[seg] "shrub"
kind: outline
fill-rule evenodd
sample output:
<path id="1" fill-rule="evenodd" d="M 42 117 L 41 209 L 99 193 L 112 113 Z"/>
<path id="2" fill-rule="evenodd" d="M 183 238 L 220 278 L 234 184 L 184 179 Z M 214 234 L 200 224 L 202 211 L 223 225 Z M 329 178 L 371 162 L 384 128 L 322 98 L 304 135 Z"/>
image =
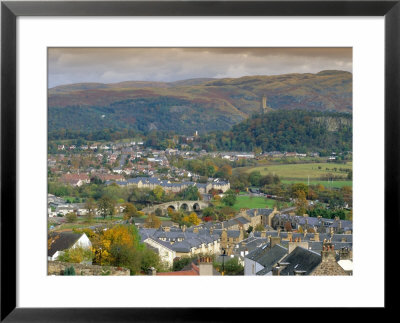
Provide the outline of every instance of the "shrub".
<path id="1" fill-rule="evenodd" d="M 76 275 L 75 270 L 73 266 L 71 266 L 67 268 L 64 271 L 64 275 L 69 276 L 67 275 L 72 275 L 72 276 Z"/>

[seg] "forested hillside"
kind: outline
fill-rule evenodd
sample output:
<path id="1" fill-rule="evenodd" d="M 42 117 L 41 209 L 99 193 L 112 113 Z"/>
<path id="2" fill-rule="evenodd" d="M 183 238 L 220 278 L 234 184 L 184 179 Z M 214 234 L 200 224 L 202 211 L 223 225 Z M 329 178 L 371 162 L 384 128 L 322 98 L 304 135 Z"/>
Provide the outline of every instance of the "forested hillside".
<path id="1" fill-rule="evenodd" d="M 113 84 L 85 83 L 60 86 L 49 90 L 48 109 L 48 128 L 50 133 L 65 133 L 77 131 L 96 132 L 108 129 L 115 131 L 133 130 L 145 133 L 152 131 L 175 131 L 181 134 L 192 134 L 196 131 L 202 134 L 218 130 L 225 130 L 259 112 L 261 96 L 266 95 L 268 107 L 274 110 L 342 111 L 352 113 L 352 73 L 340 71 L 323 71 L 319 73 L 293 74 L 266 76 L 248 76 L 239 78 L 209 79 L 202 78 L 168 83 L 158 82 L 125 82 Z"/>
<path id="2" fill-rule="evenodd" d="M 203 138 L 203 147 L 209 150 L 215 150 L 252 151 L 257 148 L 263 151 L 272 151 L 321 152 L 332 153 L 330 152 L 352 151 L 352 115 L 347 113 L 292 110 L 294 111 L 273 111 L 263 115 L 254 116 L 234 126 L 231 131 L 219 132 L 213 133 Z"/>

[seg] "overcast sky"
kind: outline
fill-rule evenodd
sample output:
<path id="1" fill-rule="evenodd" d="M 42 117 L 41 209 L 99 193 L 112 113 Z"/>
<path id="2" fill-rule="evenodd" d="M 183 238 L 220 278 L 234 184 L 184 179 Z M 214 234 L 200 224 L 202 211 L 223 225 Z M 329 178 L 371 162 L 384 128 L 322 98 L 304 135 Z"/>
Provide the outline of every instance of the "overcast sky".
<path id="1" fill-rule="evenodd" d="M 290 73 L 314 73 L 328 69 L 344 70 L 352 73 L 352 48 L 241 48 L 52 48 L 48 49 L 49 69 L 49 87 L 65 84 L 88 82 L 113 83 L 124 81 L 161 81 L 165 82 L 204 77 L 220 78 L 227 77 L 237 77 L 253 75 L 272 75 Z"/>

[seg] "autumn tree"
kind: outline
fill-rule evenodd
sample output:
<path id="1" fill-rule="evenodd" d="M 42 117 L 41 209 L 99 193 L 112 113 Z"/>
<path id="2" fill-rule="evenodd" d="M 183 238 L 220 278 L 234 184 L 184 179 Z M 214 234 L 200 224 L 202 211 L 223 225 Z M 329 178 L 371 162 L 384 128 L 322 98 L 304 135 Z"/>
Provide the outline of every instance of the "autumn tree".
<path id="1" fill-rule="evenodd" d="M 87 198 L 85 204 L 85 208 L 87 211 L 86 216 L 89 222 L 91 222 L 95 215 L 96 205 L 95 200 L 92 198 Z"/>
<path id="2" fill-rule="evenodd" d="M 290 222 L 291 221 L 287 221 L 284 223 L 284 227 L 285 231 L 290 232 L 292 231 L 292 226 Z"/>
<path id="3" fill-rule="evenodd" d="M 145 227 L 148 228 L 159 228 L 161 225 L 161 221 L 159 217 L 158 217 L 154 214 L 149 214 L 145 221 Z"/>
<path id="4" fill-rule="evenodd" d="M 302 216 L 306 213 L 308 205 L 308 203 L 306 199 L 306 196 L 304 191 L 297 191 L 297 197 L 295 200 L 296 214 L 300 216 Z"/>
<path id="5" fill-rule="evenodd" d="M 91 249 L 89 248 L 84 248 L 80 246 L 77 246 L 77 247 L 65 250 L 58 256 L 57 260 L 59 261 L 73 263 L 78 263 L 87 262 L 91 264 L 93 259 L 93 253 Z"/>
<path id="6" fill-rule="evenodd" d="M 306 184 L 302 183 L 295 183 L 291 185 L 290 189 L 292 198 L 298 198 L 300 194 L 302 196 L 304 192 L 304 196 L 307 196 L 308 194 L 308 187 Z"/>
<path id="7" fill-rule="evenodd" d="M 195 225 L 199 225 L 201 222 L 201 221 L 197 216 L 195 212 L 193 212 L 188 216 L 188 220 L 191 224 Z"/>
<path id="8" fill-rule="evenodd" d="M 131 203 L 127 203 L 123 204 L 123 215 L 125 220 L 128 220 L 132 218 L 133 217 L 138 217 L 139 215 L 138 211 L 135 206 Z"/>

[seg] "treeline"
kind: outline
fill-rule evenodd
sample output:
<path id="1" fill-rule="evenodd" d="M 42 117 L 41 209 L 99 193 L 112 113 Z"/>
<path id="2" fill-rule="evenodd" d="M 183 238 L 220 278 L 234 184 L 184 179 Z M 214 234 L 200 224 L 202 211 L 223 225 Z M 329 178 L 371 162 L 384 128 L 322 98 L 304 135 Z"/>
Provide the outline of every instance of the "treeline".
<path id="1" fill-rule="evenodd" d="M 231 117 L 226 117 L 218 107 L 213 108 L 213 102 L 208 103 L 185 99 L 172 96 L 156 96 L 152 97 L 137 97 L 133 99 L 127 99 L 116 101 L 104 106 L 69 105 L 64 107 L 50 106 L 48 110 L 48 126 L 49 132 L 55 132 L 59 129 L 69 129 L 77 131 L 80 129 L 85 129 L 89 132 L 94 133 L 106 128 L 112 128 L 118 131 L 129 129 L 145 133 L 154 130 L 163 131 L 167 131 L 179 129 L 179 132 L 186 135 L 193 134 L 196 130 L 201 132 L 212 131 L 223 128 L 229 128 L 235 123 Z M 214 113 L 209 113 L 211 108 Z"/>
<path id="2" fill-rule="evenodd" d="M 274 111 L 261 115 L 256 115 L 232 127 L 230 131 L 212 133 L 201 138 L 206 150 L 254 151 L 295 151 L 299 153 L 314 152 L 319 152 L 322 154 L 329 154 L 333 151 L 337 152 L 352 151 L 352 115 L 346 113 L 293 110 L 291 111 Z"/>
<path id="3" fill-rule="evenodd" d="M 142 135 L 133 129 L 126 129 L 118 130 L 114 128 L 105 128 L 101 130 L 93 131 L 88 131 L 86 128 L 77 130 L 62 128 L 48 132 L 48 141 L 65 140 L 71 140 L 71 144 L 74 144 L 79 146 L 82 145 L 87 144 L 87 141 L 114 141 L 123 139 L 128 138 L 134 138 Z"/>

